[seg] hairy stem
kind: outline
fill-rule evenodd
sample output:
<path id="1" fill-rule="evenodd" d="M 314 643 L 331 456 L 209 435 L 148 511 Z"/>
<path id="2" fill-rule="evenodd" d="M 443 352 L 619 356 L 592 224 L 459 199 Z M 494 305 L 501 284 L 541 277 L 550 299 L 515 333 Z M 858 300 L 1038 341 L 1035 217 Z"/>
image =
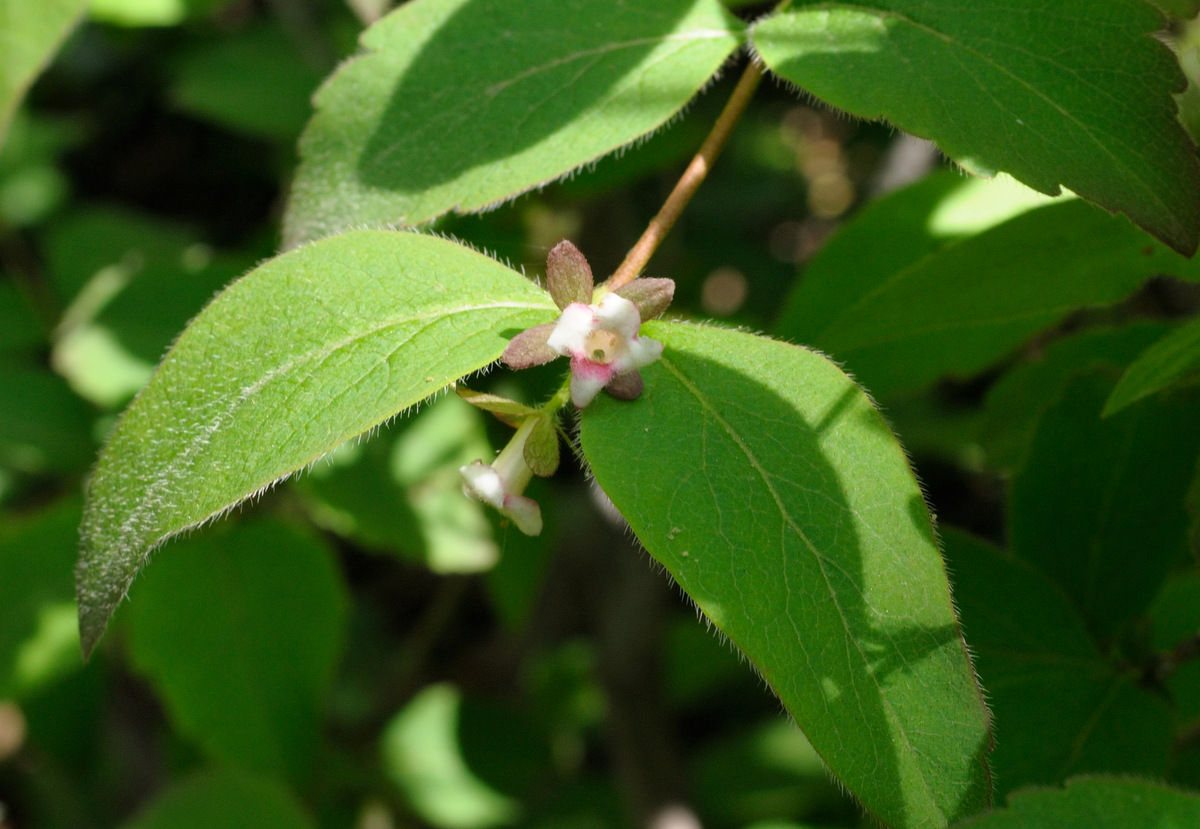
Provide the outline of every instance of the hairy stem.
<path id="1" fill-rule="evenodd" d="M 751 61 L 710 133 L 656 216 L 606 284 L 608 290 L 615 290 L 637 278 L 640 273 L 676 222 L 682 212 L 706 177 L 752 97 L 762 78 L 762 71 L 756 63 Z"/>

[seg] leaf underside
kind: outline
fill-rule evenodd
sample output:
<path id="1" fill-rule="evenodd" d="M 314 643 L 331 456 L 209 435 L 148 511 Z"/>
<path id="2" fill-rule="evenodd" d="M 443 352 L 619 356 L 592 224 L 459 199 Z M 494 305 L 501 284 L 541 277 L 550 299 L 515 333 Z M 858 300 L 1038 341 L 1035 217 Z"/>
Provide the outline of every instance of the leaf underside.
<path id="1" fill-rule="evenodd" d="M 580 442 L 596 478 L 651 554 L 666 567 L 706 616 L 746 654 L 787 707 L 835 775 L 881 820 L 892 826 L 940 826 L 984 807 L 990 796 L 988 718 L 960 636 L 943 566 L 922 496 L 899 444 L 861 389 L 824 358 L 801 348 L 736 332 L 678 324 L 648 323 L 642 331 L 667 345 L 662 359 L 644 370 L 646 393 L 633 404 L 599 399 L 583 413 Z"/>
<path id="2" fill-rule="evenodd" d="M 49 62 L 86 7 L 86 0 L 0 0 L 0 145 L 2 145 L 10 121 L 18 105 L 37 76 Z"/>
<path id="3" fill-rule="evenodd" d="M 1194 147 L 1179 122 L 1172 94 L 1183 90 L 1185 81 L 1171 50 L 1151 36 L 1165 25 L 1161 14 L 1141 0 L 1058 0 L 1051 9 L 1041 0 L 987 0 L 963 4 L 954 0 L 866 0 L 855 4 L 809 0 L 752 28 L 752 43 L 771 70 L 829 103 L 866 119 L 885 118 L 900 128 L 933 141 L 968 170 L 985 175 L 1004 170 L 1038 191 L 1055 195 L 1062 185 L 1111 211 L 1118 211 L 1186 256 L 1195 252 L 1200 234 L 1200 168 Z"/>
<path id="4" fill-rule="evenodd" d="M 145 808 L 135 820 L 125 825 L 126 829 L 227 829 L 234 826 L 252 826 L 258 829 L 312 829 L 315 825 L 292 794 L 278 781 L 234 769 L 222 769 L 200 772 L 168 788 Z"/>
<path id="5" fill-rule="evenodd" d="M 285 220 L 284 241 L 288 247 L 351 227 L 419 225 L 451 210 L 474 212 L 540 186 L 660 128 L 680 111 L 741 43 L 743 25 L 715 0 L 625 0 L 620 10 L 589 0 L 415 0 L 377 22 L 361 39 L 367 54 L 344 65 L 315 96 L 317 112 L 300 140 L 301 161 Z"/>
<path id="6" fill-rule="evenodd" d="M 494 260 L 442 239 L 409 233 L 358 231 L 307 246 L 266 263 L 226 289 L 184 332 L 148 385 L 122 417 L 103 452 L 88 489 L 77 581 L 83 648 L 89 653 L 150 550 L 169 536 L 214 517 L 381 422 L 498 358 L 513 332 L 552 319 L 558 312 L 546 293 Z"/>

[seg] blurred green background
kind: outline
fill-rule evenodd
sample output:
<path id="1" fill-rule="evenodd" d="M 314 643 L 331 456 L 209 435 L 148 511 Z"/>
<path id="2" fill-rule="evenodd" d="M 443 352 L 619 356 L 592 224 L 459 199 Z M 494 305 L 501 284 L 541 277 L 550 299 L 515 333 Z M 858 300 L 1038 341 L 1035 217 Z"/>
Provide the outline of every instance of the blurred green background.
<path id="1" fill-rule="evenodd" d="M 460 494 L 457 469 L 502 442 L 505 429 L 451 395 L 381 428 L 221 521 L 165 546 L 137 583 L 91 662 L 79 660 L 72 578 L 83 484 L 103 437 L 183 326 L 227 283 L 273 253 L 298 138 L 319 81 L 354 51 L 358 31 L 386 10 L 387 0 L 94 0 L 13 119 L 0 156 L 0 827 L 446 827 L 623 827 L 788 829 L 871 825 L 842 792 L 751 667 L 712 633 L 634 540 L 574 462 L 533 493 L 547 508 L 547 532 L 529 540 Z M 676 311 L 758 331 L 773 328 L 805 264 L 860 205 L 944 166 L 929 145 L 820 109 L 768 81 L 739 127 L 725 156 L 647 271 L 677 281 Z M 554 243 L 570 237 L 602 275 L 613 270 L 660 204 L 726 99 L 739 67 L 731 67 L 677 122 L 645 143 L 484 215 L 444 219 L 436 226 L 538 276 Z M 998 385 L 992 372 L 883 400 L 911 453 L 940 521 L 1000 542 L 1005 534 L 1003 446 L 1024 446 L 1008 429 L 986 441 L 985 396 Z M 945 238 L 956 238 L 1032 205 L 990 193 L 985 199 L 960 198 L 939 214 Z M 472 384 L 519 399 L 537 401 L 559 383 L 559 367 L 520 373 L 492 372 Z M 1118 314 L 1135 315 L 1148 303 L 1181 314 L 1196 297 L 1158 287 Z M 1159 332 L 1146 322 L 1110 346 L 1121 365 Z M 924 192 L 942 195 L 969 183 L 943 172 Z M 1173 591 L 1195 597 L 1200 580 L 1181 578 Z M 752 17 L 770 6 L 740 1 L 739 13 Z M 1007 398 L 1018 413 L 1029 397 L 1017 392 Z"/>

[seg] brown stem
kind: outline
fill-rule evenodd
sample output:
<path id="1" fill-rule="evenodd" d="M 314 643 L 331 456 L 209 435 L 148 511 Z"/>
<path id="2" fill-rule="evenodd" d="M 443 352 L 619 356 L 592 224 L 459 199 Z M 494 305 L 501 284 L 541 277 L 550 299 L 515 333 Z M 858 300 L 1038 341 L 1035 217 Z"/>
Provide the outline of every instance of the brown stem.
<path id="1" fill-rule="evenodd" d="M 640 273 L 671 229 L 705 178 L 746 108 L 762 78 L 762 71 L 756 63 L 751 61 L 710 133 L 656 216 L 606 284 L 610 290 L 615 290 L 637 278 Z"/>

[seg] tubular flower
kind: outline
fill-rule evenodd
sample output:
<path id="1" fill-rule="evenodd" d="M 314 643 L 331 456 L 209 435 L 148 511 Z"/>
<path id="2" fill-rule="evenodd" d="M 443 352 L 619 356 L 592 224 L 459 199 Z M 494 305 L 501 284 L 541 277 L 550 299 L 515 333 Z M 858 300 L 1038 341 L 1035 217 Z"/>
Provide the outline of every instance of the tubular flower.
<path id="1" fill-rule="evenodd" d="M 668 279 L 639 279 L 593 301 L 593 277 L 586 259 L 570 242 L 563 241 L 550 252 L 547 264 L 548 291 L 562 312 L 558 321 L 526 330 L 511 341 L 502 358 L 510 367 L 520 369 L 542 364 L 561 356 L 569 357 L 571 364 L 571 400 L 577 408 L 585 408 L 602 388 L 620 399 L 635 400 L 642 392 L 643 382 L 638 370 L 660 358 L 663 347 L 661 343 L 638 335 L 642 321 L 660 315 L 673 299 L 674 283 Z"/>
<path id="2" fill-rule="evenodd" d="M 512 521 L 522 533 L 531 536 L 539 536 L 544 525 L 538 503 L 522 494 L 534 474 L 524 457 L 526 442 L 537 424 L 537 417 L 527 419 L 491 465 L 485 465 L 480 459 L 460 468 L 464 494 L 495 508 Z"/>
<path id="3" fill-rule="evenodd" d="M 663 349 L 662 343 L 638 335 L 642 319 L 634 302 L 611 292 L 594 305 L 574 303 L 565 308 L 559 320 L 547 340 L 548 347 L 571 360 L 571 400 L 577 408 L 585 408 L 600 391 L 614 381 L 655 361 L 660 357 Z M 621 383 L 613 390 L 622 398 L 627 385 L 636 385 L 635 398 L 641 393 L 641 380 L 639 375 L 636 381 Z"/>

